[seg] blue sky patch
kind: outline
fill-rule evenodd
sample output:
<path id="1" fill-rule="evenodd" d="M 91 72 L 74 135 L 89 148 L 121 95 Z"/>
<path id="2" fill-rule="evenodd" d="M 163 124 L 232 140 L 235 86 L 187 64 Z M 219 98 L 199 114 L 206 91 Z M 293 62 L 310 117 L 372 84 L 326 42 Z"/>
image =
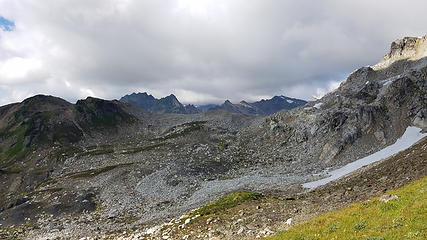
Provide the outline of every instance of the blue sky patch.
<path id="1" fill-rule="evenodd" d="M 15 27 L 15 23 L 14 22 L 7 19 L 1 16 L 0 17 L 0 29 L 4 31 L 13 31 Z"/>

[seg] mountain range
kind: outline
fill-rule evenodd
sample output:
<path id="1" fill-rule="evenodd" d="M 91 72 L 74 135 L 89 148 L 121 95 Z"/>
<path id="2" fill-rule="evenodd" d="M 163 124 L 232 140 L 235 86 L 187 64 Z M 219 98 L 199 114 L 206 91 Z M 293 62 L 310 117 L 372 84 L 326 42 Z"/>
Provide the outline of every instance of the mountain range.
<path id="1" fill-rule="evenodd" d="M 199 113 L 210 110 L 222 110 L 234 113 L 248 114 L 265 115 L 269 115 L 277 112 L 281 110 L 287 110 L 304 105 L 308 102 L 300 99 L 285 97 L 287 96 L 274 96 L 273 98 L 265 100 L 263 99 L 259 101 L 251 103 L 244 101 L 234 104 L 227 100 L 222 105 L 211 104 L 196 106 L 191 104 L 187 105 L 181 104 L 174 94 L 172 94 L 166 97 L 158 99 L 144 92 L 145 93 L 131 93 L 133 94 L 123 96 L 119 101 L 133 104 L 143 109 L 153 113 L 167 113 L 190 114 Z"/>
<path id="2" fill-rule="evenodd" d="M 386 191 L 398 188 L 426 176 L 427 120 L 427 36 L 421 38 L 409 37 L 393 42 L 389 51 L 376 65 L 358 68 L 347 77 L 337 89 L 317 100 L 289 110 L 276 112 L 282 102 L 295 103 L 297 99 L 279 97 L 254 103 L 233 104 L 227 101 L 217 109 L 196 114 L 160 114 L 156 113 L 188 111 L 173 95 L 157 100 L 147 94 L 141 94 L 151 112 L 133 103 L 88 97 L 73 104 L 58 97 L 39 95 L 0 108 L 0 239 L 250 239 L 265 237 L 329 211 L 361 201 L 360 208 L 344 213 L 355 221 L 335 221 L 321 230 L 325 235 L 343 229 L 365 239 L 384 239 L 369 234 L 374 230 L 383 234 L 410 228 L 405 236 L 416 239 L 425 239 L 424 211 L 401 211 L 400 207 L 410 202 L 396 192 L 383 196 Z M 351 169 L 350 174 L 313 189 L 304 188 L 304 184 L 327 178 L 332 173 L 373 155 L 386 157 L 359 169 Z M 382 153 L 390 147 L 403 142 L 404 151 L 392 156 Z M 425 204 L 425 188 L 413 190 L 419 196 L 420 210 Z M 371 207 L 374 219 L 366 219 L 362 212 Z M 372 222 L 385 223 L 381 228 L 371 227 Z M 398 212 L 388 221 L 383 221 L 391 212 Z M 300 237 L 311 239 L 311 235 Z M 412 137 L 407 137 L 408 130 Z"/>
<path id="3" fill-rule="evenodd" d="M 143 109 L 153 113 L 168 113 L 189 114 L 199 113 L 202 112 L 193 105 L 184 105 L 180 103 L 176 96 L 172 94 L 168 96 L 158 99 L 144 92 L 145 93 L 131 93 L 133 94 L 123 96 L 120 100 L 122 102 L 130 103 Z"/>

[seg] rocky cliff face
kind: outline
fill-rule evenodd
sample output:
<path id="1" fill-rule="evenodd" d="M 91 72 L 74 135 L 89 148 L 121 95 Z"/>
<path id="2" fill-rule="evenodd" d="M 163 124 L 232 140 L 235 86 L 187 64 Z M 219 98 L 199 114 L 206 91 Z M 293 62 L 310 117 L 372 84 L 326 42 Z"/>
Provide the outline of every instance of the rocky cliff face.
<path id="1" fill-rule="evenodd" d="M 355 71 L 342 83 L 338 89 L 328 94 L 318 101 L 307 104 L 304 108 L 300 108 L 287 112 L 280 112 L 266 119 L 262 127 L 250 129 L 247 133 L 247 138 L 258 138 L 258 141 L 249 141 L 254 145 L 247 148 L 256 149 L 260 152 L 265 148 L 274 146 L 270 154 L 263 153 L 255 157 L 267 161 L 280 161 L 284 157 L 292 161 L 299 159 L 310 159 L 309 161 L 331 166 L 341 162 L 348 162 L 382 148 L 382 147 L 395 141 L 409 125 L 414 125 L 426 130 L 427 102 L 427 61 L 424 57 L 427 53 L 425 45 L 426 36 L 422 38 L 407 38 L 394 42 L 389 53 L 375 67 L 363 67 Z"/>
<path id="2" fill-rule="evenodd" d="M 389 67 L 392 64 L 401 60 L 414 61 L 427 57 L 427 36 L 417 38 L 419 37 L 407 37 L 394 41 L 391 45 L 389 52 L 382 58 L 380 62 L 372 67 L 377 70 Z"/>

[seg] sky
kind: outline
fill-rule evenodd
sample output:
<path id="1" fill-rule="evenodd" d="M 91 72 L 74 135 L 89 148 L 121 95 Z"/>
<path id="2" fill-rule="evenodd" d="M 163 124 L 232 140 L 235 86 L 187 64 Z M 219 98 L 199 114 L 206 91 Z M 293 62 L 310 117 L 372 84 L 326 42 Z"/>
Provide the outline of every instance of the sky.
<path id="1" fill-rule="evenodd" d="M 408 36 L 422 36 L 427 34 L 427 0 L 409 0 L 404 2 L 396 0 L 310 0 L 102 0 L 57 0 L 53 1 L 37 0 L 0 0 L 0 105 L 17 102 L 36 94 L 46 94 L 61 97 L 71 102 L 91 96 L 107 99 L 118 99 L 122 96 L 134 92 L 147 92 L 159 98 L 174 93 L 181 102 L 197 104 L 220 103 L 227 99 L 236 102 L 243 100 L 254 101 L 278 95 L 284 95 L 308 100 L 318 97 L 335 88 L 356 68 L 377 63 L 387 52 L 392 41 Z"/>

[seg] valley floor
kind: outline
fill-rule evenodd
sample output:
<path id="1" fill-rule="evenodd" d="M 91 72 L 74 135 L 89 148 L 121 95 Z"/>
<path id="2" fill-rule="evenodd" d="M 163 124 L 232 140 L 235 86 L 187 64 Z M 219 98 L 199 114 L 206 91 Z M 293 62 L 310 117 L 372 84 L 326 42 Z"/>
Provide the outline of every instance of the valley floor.
<path id="1" fill-rule="evenodd" d="M 185 222 L 186 218 L 175 221 L 174 225 L 166 226 L 146 238 L 151 239 L 251 239 L 268 236 L 278 231 L 282 231 L 296 225 L 304 222 L 314 217 L 334 210 L 343 208 L 355 203 L 362 202 L 374 197 L 382 196 L 389 190 L 400 188 L 425 176 L 427 172 L 427 139 L 425 138 L 412 147 L 393 156 L 360 169 L 346 176 L 328 184 L 307 192 L 284 195 L 270 195 L 248 200 L 235 206 L 197 217 L 197 215 L 191 214 L 187 217 L 196 216 L 195 220 Z M 126 237 L 130 239 L 136 235 L 132 234 L 120 234 L 114 237 Z M 425 209 L 426 199 L 422 200 Z M 316 239 L 321 237 L 317 235 Z"/>
<path id="2" fill-rule="evenodd" d="M 328 212 L 346 207 L 354 203 L 362 202 L 374 197 L 381 196 L 390 190 L 397 189 L 426 176 L 427 170 L 427 137 L 408 149 L 388 158 L 369 165 L 341 178 L 310 191 L 302 188 L 294 188 L 288 193 L 266 193 L 262 195 L 242 192 L 228 195 L 219 200 L 214 202 L 179 219 L 171 220 L 169 224 L 160 227 L 149 232 L 143 226 L 124 229 L 118 229 L 114 232 L 100 236 L 86 239 L 235 239 L 251 239 L 271 236 L 278 232 L 307 221 L 315 217 Z M 0 238 L 7 239 L 40 239 L 41 235 L 35 226 L 0 228 Z M 56 239 L 74 239 L 71 237 L 60 236 L 56 235 Z M 65 218 L 57 221 L 70 222 Z M 26 231 L 31 228 L 35 230 Z"/>

